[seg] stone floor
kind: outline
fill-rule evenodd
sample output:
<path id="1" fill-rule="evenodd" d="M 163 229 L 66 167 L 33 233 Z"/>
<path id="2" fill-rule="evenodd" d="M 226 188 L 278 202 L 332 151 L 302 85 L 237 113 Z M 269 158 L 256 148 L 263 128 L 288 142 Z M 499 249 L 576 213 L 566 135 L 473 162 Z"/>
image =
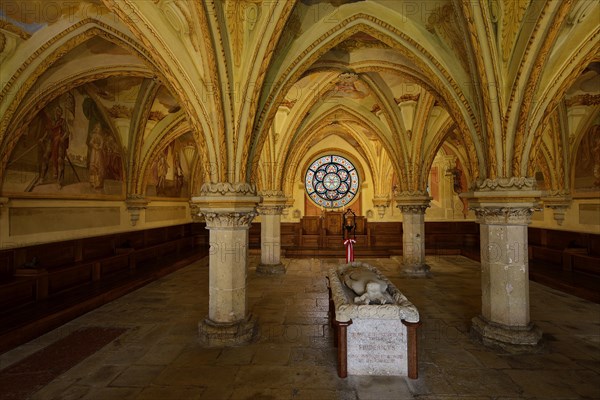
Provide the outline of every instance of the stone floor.
<path id="1" fill-rule="evenodd" d="M 544 331 L 545 347 L 539 354 L 513 355 L 490 349 L 468 339 L 469 320 L 480 311 L 480 276 L 478 263 L 459 256 L 428 258 L 434 276 L 428 279 L 410 279 L 400 276 L 398 259 L 379 259 L 363 260 L 377 267 L 419 308 L 423 324 L 420 334 L 420 377 L 416 380 L 393 377 L 352 376 L 342 380 L 336 376 L 335 353 L 327 320 L 328 302 L 324 274 L 337 260 L 285 259 L 288 270 L 284 276 L 258 276 L 253 272 L 258 260 L 252 257 L 248 279 L 249 308 L 260 320 L 260 334 L 255 343 L 243 347 L 212 349 L 202 348 L 197 342 L 197 324 L 208 312 L 208 269 L 206 260 L 202 260 L 83 316 L 29 343 L 0 356 L 0 369 L 4 369 L 76 331 L 89 327 L 127 329 L 120 336 L 56 378 L 32 395 L 31 399 L 161 399 L 270 399 L 449 399 L 600 399 L 600 306 L 531 282 L 531 318 Z"/>

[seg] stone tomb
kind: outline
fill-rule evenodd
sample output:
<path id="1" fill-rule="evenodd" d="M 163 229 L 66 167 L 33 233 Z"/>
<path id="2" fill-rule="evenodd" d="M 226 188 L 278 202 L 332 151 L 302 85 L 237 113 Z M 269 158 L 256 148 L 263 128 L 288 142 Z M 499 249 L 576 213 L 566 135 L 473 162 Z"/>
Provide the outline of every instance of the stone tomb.
<path id="1" fill-rule="evenodd" d="M 420 325 L 418 310 L 393 284 L 374 267 L 362 262 L 354 262 L 331 269 L 328 273 L 330 304 L 330 320 L 335 332 L 335 344 L 338 348 L 338 376 L 343 377 L 349 375 L 385 375 L 406 376 L 417 379 L 417 340 L 416 329 Z"/>

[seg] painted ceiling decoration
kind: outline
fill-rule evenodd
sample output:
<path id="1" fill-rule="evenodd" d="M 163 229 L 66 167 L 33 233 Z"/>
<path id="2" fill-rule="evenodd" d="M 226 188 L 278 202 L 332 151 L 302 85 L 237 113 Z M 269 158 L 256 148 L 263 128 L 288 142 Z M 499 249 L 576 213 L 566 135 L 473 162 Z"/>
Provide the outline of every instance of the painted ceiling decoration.
<path id="1" fill-rule="evenodd" d="M 441 149 L 458 157 L 464 187 L 487 179 L 538 176 L 552 193 L 596 193 L 597 139 L 600 99 L 600 4 L 595 1 L 496 1 L 465 2 L 454 0 L 415 1 L 299 0 L 295 1 L 227 0 L 194 2 L 179 0 L 90 0 L 63 3 L 38 0 L 13 0 L 0 3 L 0 179 L 2 196 L 112 199 L 133 196 L 186 199 L 204 182 L 257 182 L 260 190 L 283 190 L 287 197 L 311 147 L 342 138 L 368 163 L 376 198 L 390 197 L 390 178 L 395 175 L 399 192 L 425 191 L 433 160 Z"/>

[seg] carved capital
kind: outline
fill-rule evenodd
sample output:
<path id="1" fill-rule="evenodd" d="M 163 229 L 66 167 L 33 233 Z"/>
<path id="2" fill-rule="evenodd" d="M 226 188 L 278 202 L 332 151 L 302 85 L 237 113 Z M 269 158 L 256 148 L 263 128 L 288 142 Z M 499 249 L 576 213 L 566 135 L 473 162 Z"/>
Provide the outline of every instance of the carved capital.
<path id="1" fill-rule="evenodd" d="M 426 209 L 430 207 L 430 202 L 432 199 L 427 193 L 422 191 L 409 191 L 397 193 L 395 197 L 396 206 L 402 213 L 425 214 Z"/>
<path id="2" fill-rule="evenodd" d="M 397 207 L 403 214 L 405 213 L 418 214 L 423 214 L 427 211 L 425 210 L 431 206 L 429 205 L 415 205 L 417 204 L 410 205 L 401 204 L 397 205 Z"/>
<path id="3" fill-rule="evenodd" d="M 200 195 L 191 199 L 190 204 L 198 209 L 199 213 L 206 215 L 209 213 L 225 213 L 229 212 L 236 213 L 242 213 L 255 212 L 255 208 L 260 199 L 256 194 L 256 190 L 254 185 L 246 183 L 234 183 L 225 182 L 221 183 L 207 183 L 202 186 Z"/>
<path id="4" fill-rule="evenodd" d="M 503 191 L 526 190 L 535 190 L 536 184 L 535 178 L 523 177 L 511 177 L 509 178 L 505 178 L 487 179 L 476 182 L 476 186 L 474 189 L 478 191 Z"/>
<path id="5" fill-rule="evenodd" d="M 261 214 L 281 214 L 281 212 L 286 205 L 287 199 L 282 191 L 269 190 L 267 191 L 262 191 L 259 193 L 262 199 L 259 212 Z"/>
<path id="6" fill-rule="evenodd" d="M 259 192 L 259 194 L 263 199 L 277 198 L 277 199 L 281 198 L 285 200 L 285 196 L 283 192 L 278 190 L 264 190 Z"/>
<path id="7" fill-rule="evenodd" d="M 206 224 L 209 229 L 233 229 L 248 228 L 256 215 L 256 212 L 252 211 L 248 212 L 207 212 L 205 211 L 201 213 L 205 217 Z"/>
<path id="8" fill-rule="evenodd" d="M 8 204 L 10 200 L 9 198 L 5 197 L 0 197 L 0 208 L 4 207 L 4 206 L 8 205 Z"/>
<path id="9" fill-rule="evenodd" d="M 517 177 L 506 178 L 488 179 L 481 181 L 476 184 L 476 190 L 471 192 L 461 193 L 459 197 L 468 199 L 469 203 L 469 209 L 476 211 L 481 209 L 502 210 L 524 209 L 539 210 L 539 198 L 543 195 L 541 191 L 535 189 L 536 183 L 535 178 Z M 507 216 L 513 214 L 508 212 Z M 484 211 L 482 215 L 486 215 Z M 500 211 L 495 211 L 496 214 Z"/>
<path id="10" fill-rule="evenodd" d="M 533 212 L 538 210 L 538 208 L 527 206 L 520 207 L 516 206 L 508 207 L 474 207 L 469 209 L 474 211 L 476 215 L 478 223 L 490 225 L 529 225 Z"/>
<path id="11" fill-rule="evenodd" d="M 204 183 L 201 188 L 201 196 L 221 196 L 242 195 L 246 195 L 251 196 L 256 195 L 256 188 L 254 184 L 243 182 L 232 183 L 228 182 L 220 182 L 216 183 Z"/>
<path id="12" fill-rule="evenodd" d="M 261 205 L 257 207 L 257 210 L 260 215 L 281 215 L 283 211 L 284 207 L 283 205 Z"/>

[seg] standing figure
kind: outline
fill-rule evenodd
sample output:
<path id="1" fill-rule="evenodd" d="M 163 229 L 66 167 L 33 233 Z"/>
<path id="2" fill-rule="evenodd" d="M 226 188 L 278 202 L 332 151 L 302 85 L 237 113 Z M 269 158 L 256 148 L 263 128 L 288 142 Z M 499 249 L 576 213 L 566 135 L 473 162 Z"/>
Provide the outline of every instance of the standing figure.
<path id="1" fill-rule="evenodd" d="M 88 162 L 90 186 L 94 189 L 99 189 L 103 188 L 105 169 L 105 163 L 103 151 L 104 143 L 104 139 L 101 132 L 100 124 L 95 124 L 92 130 L 89 142 L 90 147 L 89 152 L 90 156 Z"/>
<path id="2" fill-rule="evenodd" d="M 600 187 L 600 126 L 597 125 L 592 132 L 592 149 L 591 149 L 593 164 L 593 176 L 595 180 L 593 184 L 596 187 Z"/>
<path id="3" fill-rule="evenodd" d="M 47 173 L 49 165 L 52 148 L 52 145 L 48 130 L 44 130 L 44 133 L 38 139 L 38 154 L 39 176 L 39 182 L 44 183 Z"/>
<path id="4" fill-rule="evenodd" d="M 164 194 L 166 185 L 166 177 L 168 169 L 168 164 L 166 155 L 163 153 L 161 153 L 158 160 L 157 167 L 157 176 L 158 180 L 156 190 L 158 196 Z"/>
<path id="5" fill-rule="evenodd" d="M 61 186 L 64 179 L 64 164 L 66 156 L 66 152 L 69 145 L 69 132 L 67 128 L 65 119 L 63 117 L 63 112 L 61 107 L 56 107 L 55 111 L 54 118 L 51 122 L 50 130 L 51 150 L 51 154 L 50 158 L 52 162 L 53 172 L 53 176 Z"/>

